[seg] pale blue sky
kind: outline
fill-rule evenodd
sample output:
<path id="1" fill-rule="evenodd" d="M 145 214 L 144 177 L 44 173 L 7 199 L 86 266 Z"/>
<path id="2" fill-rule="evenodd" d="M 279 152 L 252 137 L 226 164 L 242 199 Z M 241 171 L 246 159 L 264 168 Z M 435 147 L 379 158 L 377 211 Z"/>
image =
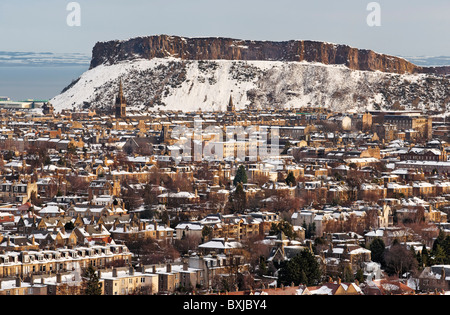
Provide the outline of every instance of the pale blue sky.
<path id="1" fill-rule="evenodd" d="M 313 1 L 293 0 L 220 0 L 81 0 L 77 1 L 81 6 L 81 27 L 69 27 L 66 23 L 67 12 L 66 5 L 71 1 L 57 0 L 0 0 L 0 51 L 28 51 L 73 52 L 90 53 L 95 42 L 117 39 L 124 39 L 140 36 L 164 34 L 194 37 L 219 36 L 243 39 L 282 41 L 294 39 L 317 40 L 345 44 L 359 48 L 371 49 L 381 53 L 408 56 L 430 55 L 435 56 L 450 55 L 450 0 L 387 0 L 377 1 L 381 6 L 381 27 L 369 27 L 366 23 L 366 18 L 369 13 L 366 8 L 370 0 L 317 0 Z"/>

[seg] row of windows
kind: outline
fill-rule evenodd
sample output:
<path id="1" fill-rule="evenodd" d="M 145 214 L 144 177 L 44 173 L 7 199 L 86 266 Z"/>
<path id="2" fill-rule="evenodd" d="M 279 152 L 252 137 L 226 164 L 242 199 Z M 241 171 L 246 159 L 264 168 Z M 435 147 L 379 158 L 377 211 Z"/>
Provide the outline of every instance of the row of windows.
<path id="1" fill-rule="evenodd" d="M 2 185 L 1 187 L 1 191 L 4 192 L 8 192 L 12 191 L 17 192 L 27 192 L 27 186 L 16 186 L 6 185 Z M 12 186 L 12 190 L 11 188 Z"/>

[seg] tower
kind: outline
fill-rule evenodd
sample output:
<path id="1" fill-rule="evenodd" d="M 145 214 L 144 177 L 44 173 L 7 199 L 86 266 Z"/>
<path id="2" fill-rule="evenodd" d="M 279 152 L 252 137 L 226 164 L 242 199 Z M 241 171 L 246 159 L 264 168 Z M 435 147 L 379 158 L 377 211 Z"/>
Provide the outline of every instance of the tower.
<path id="1" fill-rule="evenodd" d="M 119 93 L 117 97 L 116 96 L 115 109 L 115 114 L 116 118 L 125 118 L 126 116 L 126 102 L 125 98 L 123 94 L 123 89 L 122 80 L 120 80 Z"/>
<path id="2" fill-rule="evenodd" d="M 229 112 L 235 112 L 235 108 L 232 98 L 232 96 L 230 96 L 229 105 L 228 103 L 227 110 Z"/>

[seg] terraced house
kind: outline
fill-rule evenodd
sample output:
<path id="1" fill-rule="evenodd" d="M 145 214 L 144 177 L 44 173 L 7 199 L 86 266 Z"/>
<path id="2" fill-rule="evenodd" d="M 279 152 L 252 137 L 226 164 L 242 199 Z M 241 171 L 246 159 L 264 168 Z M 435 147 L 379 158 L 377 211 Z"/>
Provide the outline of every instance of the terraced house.
<path id="1" fill-rule="evenodd" d="M 111 245 L 101 246 L 97 246 L 85 247 L 63 248 L 52 250 L 35 250 L 16 252 L 10 251 L 0 255 L 0 278 L 21 277 L 22 279 L 28 278 L 32 275 L 37 275 L 54 274 L 60 272 L 72 271 L 77 268 L 85 268 L 92 264 L 96 268 L 100 269 L 117 264 L 127 264 L 131 262 L 131 253 L 125 245 Z"/>

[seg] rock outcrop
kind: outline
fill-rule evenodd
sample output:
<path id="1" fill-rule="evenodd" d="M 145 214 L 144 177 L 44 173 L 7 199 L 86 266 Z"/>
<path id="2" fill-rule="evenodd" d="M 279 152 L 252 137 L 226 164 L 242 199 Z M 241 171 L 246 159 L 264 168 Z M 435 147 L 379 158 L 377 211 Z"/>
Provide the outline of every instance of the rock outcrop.
<path id="1" fill-rule="evenodd" d="M 450 74 L 450 67 L 438 67 L 428 68 L 418 66 L 402 58 L 377 53 L 372 51 L 353 48 L 349 46 L 322 42 L 297 40 L 280 42 L 264 41 L 240 40 L 228 38 L 191 38 L 163 35 L 135 38 L 125 41 L 119 41 L 99 42 L 94 46 L 90 69 L 94 68 L 102 64 L 111 65 L 121 61 L 129 60 L 174 57 L 184 60 L 224 60 L 247 61 L 298 61 L 316 62 L 328 65 L 344 65 L 353 70 L 377 71 L 400 74 L 411 73 L 409 74 L 423 73 L 443 75 Z"/>

